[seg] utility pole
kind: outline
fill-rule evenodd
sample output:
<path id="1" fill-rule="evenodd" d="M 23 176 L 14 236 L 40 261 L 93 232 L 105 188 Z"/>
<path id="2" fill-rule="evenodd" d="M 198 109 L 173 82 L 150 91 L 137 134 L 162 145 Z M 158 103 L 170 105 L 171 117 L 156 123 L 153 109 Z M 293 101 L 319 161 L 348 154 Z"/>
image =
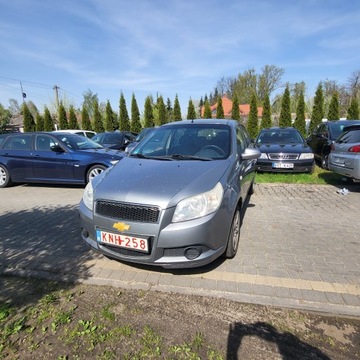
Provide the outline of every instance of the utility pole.
<path id="1" fill-rule="evenodd" d="M 53 88 L 55 92 L 55 98 L 57 109 L 58 111 L 59 109 L 59 100 L 58 91 L 59 87 L 56 85 L 55 84 Z"/>
<path id="2" fill-rule="evenodd" d="M 24 100 L 26 97 L 26 93 L 24 93 L 22 85 L 22 83 L 20 80 L 21 93 L 23 101 L 24 104 L 25 102 L 25 100 Z"/>

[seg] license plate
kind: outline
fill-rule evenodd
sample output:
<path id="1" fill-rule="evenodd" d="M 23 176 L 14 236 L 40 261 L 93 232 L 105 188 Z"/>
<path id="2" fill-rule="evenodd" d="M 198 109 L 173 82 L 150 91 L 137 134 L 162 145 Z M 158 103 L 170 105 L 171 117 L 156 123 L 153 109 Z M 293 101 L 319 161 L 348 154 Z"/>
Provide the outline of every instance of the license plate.
<path id="1" fill-rule="evenodd" d="M 274 168 L 279 168 L 290 169 L 294 168 L 294 164 L 292 163 L 273 163 L 272 166 Z"/>
<path id="2" fill-rule="evenodd" d="M 141 238 L 128 235 L 111 233 L 105 231 L 97 230 L 97 241 L 100 243 L 106 244 L 123 248 L 131 249 L 144 252 L 148 252 L 148 238 Z"/>

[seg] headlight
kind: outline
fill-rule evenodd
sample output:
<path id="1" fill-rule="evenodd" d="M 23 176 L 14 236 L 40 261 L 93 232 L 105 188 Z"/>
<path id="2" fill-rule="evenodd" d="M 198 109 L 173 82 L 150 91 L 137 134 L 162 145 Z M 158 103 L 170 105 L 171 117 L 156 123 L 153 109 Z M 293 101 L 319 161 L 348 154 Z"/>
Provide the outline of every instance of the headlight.
<path id="1" fill-rule="evenodd" d="M 261 153 L 260 159 L 268 159 L 268 157 L 266 153 Z"/>
<path id="2" fill-rule="evenodd" d="M 112 160 L 110 161 L 112 165 L 114 165 L 120 161 L 118 160 Z"/>
<path id="3" fill-rule="evenodd" d="M 86 186 L 84 190 L 83 197 L 82 196 L 83 201 L 87 208 L 88 208 L 91 210 L 93 210 L 93 188 L 91 180 Z"/>
<path id="4" fill-rule="evenodd" d="M 314 154 L 312 153 L 302 153 L 299 158 L 300 160 L 307 159 L 314 159 Z"/>
<path id="5" fill-rule="evenodd" d="M 222 201 L 223 195 L 223 188 L 221 184 L 217 183 L 215 187 L 211 190 L 207 192 L 185 199 L 179 202 L 175 210 L 173 217 L 172 222 L 180 222 L 202 217 L 211 213 L 215 211 L 219 208 Z"/>

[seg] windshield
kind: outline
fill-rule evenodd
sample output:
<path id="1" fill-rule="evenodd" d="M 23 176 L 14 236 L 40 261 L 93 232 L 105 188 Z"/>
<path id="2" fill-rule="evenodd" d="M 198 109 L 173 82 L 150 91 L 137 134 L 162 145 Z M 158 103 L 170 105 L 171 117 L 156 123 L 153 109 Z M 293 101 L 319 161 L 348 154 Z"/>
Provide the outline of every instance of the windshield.
<path id="1" fill-rule="evenodd" d="M 160 127 L 155 129 L 145 137 L 131 154 L 132 157 L 141 157 L 161 159 L 182 160 L 196 159 L 203 160 L 224 159 L 228 157 L 230 153 L 230 126 L 211 124 L 189 124 L 181 126 L 177 125 Z"/>
<path id="2" fill-rule="evenodd" d="M 261 132 L 258 137 L 256 141 L 257 144 L 278 144 L 291 143 L 293 144 L 297 143 L 301 143 L 305 142 L 301 135 L 298 131 L 282 129 L 275 129 L 277 130 L 265 131 Z"/>
<path id="3" fill-rule="evenodd" d="M 98 149 L 103 149 L 103 147 L 92 140 L 86 137 L 73 134 L 56 134 L 55 137 L 61 141 L 68 147 L 73 150 L 79 150 Z"/>

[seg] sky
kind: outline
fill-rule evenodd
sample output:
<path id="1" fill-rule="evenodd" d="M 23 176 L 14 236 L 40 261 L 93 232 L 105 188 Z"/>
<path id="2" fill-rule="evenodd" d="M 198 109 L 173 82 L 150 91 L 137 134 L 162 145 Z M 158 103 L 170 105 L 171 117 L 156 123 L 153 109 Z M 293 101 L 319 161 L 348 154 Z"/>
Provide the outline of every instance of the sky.
<path id="1" fill-rule="evenodd" d="M 346 84 L 351 74 L 360 69 L 360 0 L 354 0 L 124 0 L 0 0 L 0 103 L 5 107 L 9 107 L 9 99 L 14 98 L 21 104 L 23 91 L 27 100 L 33 101 L 40 111 L 55 104 L 55 85 L 61 100 L 81 108 L 84 93 L 89 90 L 98 96 L 100 103 L 109 101 L 114 111 L 119 112 L 120 93 L 124 95 L 129 115 L 131 108 L 131 99 L 134 94 L 141 113 L 147 96 L 169 98 L 173 104 L 176 94 L 179 99 L 182 113 L 186 115 L 189 99 L 196 101 L 212 92 L 221 78 L 234 77 L 250 68 L 260 74 L 264 66 L 271 65 L 284 69 L 282 84 L 305 81 L 309 97 L 313 95 L 320 81 L 332 80 L 340 84 Z"/>

